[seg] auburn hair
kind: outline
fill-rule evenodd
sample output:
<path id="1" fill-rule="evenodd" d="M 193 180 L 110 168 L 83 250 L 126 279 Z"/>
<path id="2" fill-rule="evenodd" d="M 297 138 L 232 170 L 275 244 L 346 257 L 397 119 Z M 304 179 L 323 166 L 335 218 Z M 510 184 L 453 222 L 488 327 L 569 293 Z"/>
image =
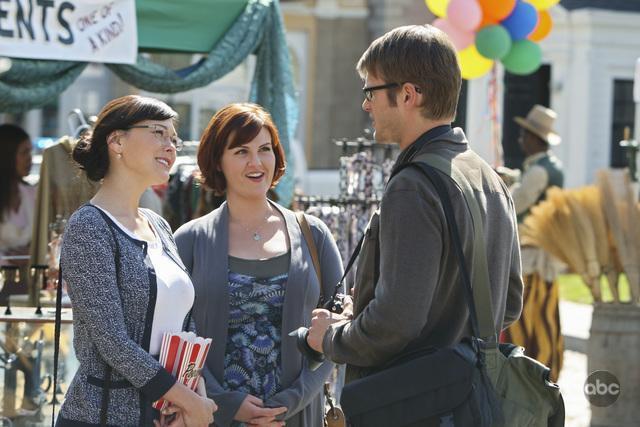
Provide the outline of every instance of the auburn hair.
<path id="1" fill-rule="evenodd" d="M 271 188 L 275 187 L 286 170 L 286 161 L 284 151 L 279 138 L 277 129 L 269 113 L 259 105 L 250 103 L 234 103 L 226 106 L 217 112 L 210 120 L 201 138 L 197 154 L 197 160 L 201 176 L 201 180 L 204 186 L 212 190 L 219 195 L 224 194 L 227 185 L 221 166 L 221 162 L 224 150 L 234 148 L 247 143 L 254 139 L 264 127 L 270 133 L 272 147 L 275 157 L 275 168 Z"/>

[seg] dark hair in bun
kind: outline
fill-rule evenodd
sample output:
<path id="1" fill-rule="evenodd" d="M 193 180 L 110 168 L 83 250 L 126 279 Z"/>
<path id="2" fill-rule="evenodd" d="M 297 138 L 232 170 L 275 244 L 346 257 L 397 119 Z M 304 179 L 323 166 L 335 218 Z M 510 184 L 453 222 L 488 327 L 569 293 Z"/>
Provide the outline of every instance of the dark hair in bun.
<path id="1" fill-rule="evenodd" d="M 109 160 L 107 138 L 114 131 L 124 129 L 145 120 L 160 120 L 177 119 L 178 114 L 165 103 L 156 99 L 134 95 L 128 95 L 110 101 L 100 112 L 93 130 L 84 133 L 73 150 L 73 158 L 86 173 L 89 179 L 97 182 L 104 178 L 109 168 Z"/>

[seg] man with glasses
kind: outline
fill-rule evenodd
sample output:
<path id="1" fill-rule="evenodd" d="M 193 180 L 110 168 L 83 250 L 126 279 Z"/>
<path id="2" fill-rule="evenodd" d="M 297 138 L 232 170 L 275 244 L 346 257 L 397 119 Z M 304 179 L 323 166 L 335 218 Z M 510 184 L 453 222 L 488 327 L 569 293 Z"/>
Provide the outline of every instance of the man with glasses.
<path id="1" fill-rule="evenodd" d="M 418 349 L 453 345 L 471 333 L 457 259 L 453 253 L 442 203 L 432 184 L 415 168 L 404 168 L 390 179 L 382 199 L 380 211 L 371 218 L 361 250 L 355 281 L 355 301 L 353 319 L 347 319 L 320 309 L 315 311 L 308 338 L 309 345 L 335 362 L 348 364 L 347 381 L 364 376 L 398 356 Z M 398 27 L 373 42 L 360 59 L 356 67 L 365 83 L 363 109 L 372 118 L 376 141 L 384 143 L 398 143 L 402 151 L 396 163 L 396 170 L 407 162 L 418 160 L 422 154 L 434 154 L 455 165 L 468 180 L 480 205 L 485 233 L 485 245 L 488 256 L 492 310 L 496 330 L 500 331 L 519 317 L 522 304 L 522 281 L 515 209 L 508 191 L 492 168 L 472 151 L 462 129 L 452 128 L 461 84 L 461 76 L 454 46 L 445 34 L 433 26 L 415 26 Z M 473 243 L 473 225 L 461 191 L 447 176 L 440 174 L 451 197 L 466 260 L 470 265 Z"/>

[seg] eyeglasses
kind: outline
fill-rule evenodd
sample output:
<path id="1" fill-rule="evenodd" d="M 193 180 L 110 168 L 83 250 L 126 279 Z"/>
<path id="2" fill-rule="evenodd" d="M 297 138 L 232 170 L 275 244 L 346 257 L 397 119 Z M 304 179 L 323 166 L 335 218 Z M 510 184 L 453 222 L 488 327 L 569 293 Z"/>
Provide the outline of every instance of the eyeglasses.
<path id="1" fill-rule="evenodd" d="M 363 87 L 362 90 L 366 99 L 369 101 L 373 101 L 373 92 L 378 90 L 387 89 L 400 86 L 400 84 L 398 83 L 389 83 L 385 84 L 376 86 Z"/>
<path id="2" fill-rule="evenodd" d="M 401 83 L 388 83 L 383 85 L 364 87 L 363 86 L 362 90 L 366 99 L 371 102 L 373 99 L 373 92 L 377 90 L 387 89 L 401 86 Z M 414 86 L 417 93 L 422 93 L 420 87 Z"/>
<path id="3" fill-rule="evenodd" d="M 128 130 L 132 129 L 139 128 L 151 129 L 155 137 L 160 140 L 164 142 L 170 142 L 174 147 L 177 151 L 181 151 L 183 147 L 183 141 L 176 135 L 170 135 L 169 133 L 170 131 L 162 125 L 158 124 L 150 124 L 148 125 L 135 125 L 124 128 L 123 130 Z"/>

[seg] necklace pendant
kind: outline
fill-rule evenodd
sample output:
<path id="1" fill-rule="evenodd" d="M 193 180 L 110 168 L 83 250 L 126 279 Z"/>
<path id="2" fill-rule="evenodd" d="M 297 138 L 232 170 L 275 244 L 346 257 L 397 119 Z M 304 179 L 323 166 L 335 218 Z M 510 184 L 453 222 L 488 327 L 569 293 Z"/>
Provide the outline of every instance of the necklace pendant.
<path id="1" fill-rule="evenodd" d="M 253 235 L 253 240 L 255 241 L 259 241 L 263 238 L 262 237 L 258 232 L 254 232 Z"/>

